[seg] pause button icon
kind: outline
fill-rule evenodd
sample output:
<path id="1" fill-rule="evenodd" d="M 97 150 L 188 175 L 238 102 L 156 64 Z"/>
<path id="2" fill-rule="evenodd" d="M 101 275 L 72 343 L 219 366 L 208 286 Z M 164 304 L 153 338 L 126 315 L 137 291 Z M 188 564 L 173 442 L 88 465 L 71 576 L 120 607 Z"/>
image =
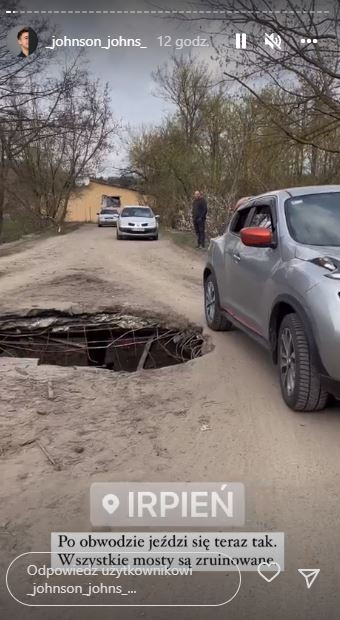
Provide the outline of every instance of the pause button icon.
<path id="1" fill-rule="evenodd" d="M 246 41 L 247 37 L 245 33 L 236 33 L 236 48 L 239 49 L 246 49 Z"/>

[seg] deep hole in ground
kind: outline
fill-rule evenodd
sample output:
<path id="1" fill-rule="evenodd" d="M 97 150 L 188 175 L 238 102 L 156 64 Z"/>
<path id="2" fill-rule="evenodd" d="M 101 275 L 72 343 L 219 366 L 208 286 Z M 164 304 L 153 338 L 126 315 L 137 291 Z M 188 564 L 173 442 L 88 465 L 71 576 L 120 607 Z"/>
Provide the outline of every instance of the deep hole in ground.
<path id="1" fill-rule="evenodd" d="M 124 313 L 109 313 L 81 314 L 75 315 L 70 313 L 45 311 L 33 316 L 21 316 L 9 315 L 0 317 L 0 358 L 8 357 L 31 358 L 38 359 L 38 364 L 49 364 L 61 366 L 91 366 L 119 371 L 131 372 L 142 369 L 159 368 L 186 362 L 202 355 L 202 348 L 204 341 L 201 328 L 192 326 L 182 327 L 161 325 L 158 320 Z"/>

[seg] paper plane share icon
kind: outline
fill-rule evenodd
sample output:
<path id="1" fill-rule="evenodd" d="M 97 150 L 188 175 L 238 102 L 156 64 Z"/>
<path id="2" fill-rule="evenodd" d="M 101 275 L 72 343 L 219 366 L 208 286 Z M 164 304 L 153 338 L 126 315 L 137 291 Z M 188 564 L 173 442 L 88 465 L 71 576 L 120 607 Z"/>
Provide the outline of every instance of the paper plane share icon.
<path id="1" fill-rule="evenodd" d="M 310 589 L 314 582 L 320 572 L 320 569 L 298 569 L 298 571 L 305 579 L 307 588 Z"/>

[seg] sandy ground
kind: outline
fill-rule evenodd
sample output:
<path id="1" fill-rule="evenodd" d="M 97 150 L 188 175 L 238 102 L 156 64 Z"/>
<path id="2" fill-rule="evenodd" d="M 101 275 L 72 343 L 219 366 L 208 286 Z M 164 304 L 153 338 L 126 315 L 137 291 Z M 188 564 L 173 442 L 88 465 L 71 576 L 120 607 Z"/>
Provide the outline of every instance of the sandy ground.
<path id="1" fill-rule="evenodd" d="M 229 333 L 207 334 L 215 348 L 208 354 L 184 365 L 118 376 L 111 372 L 92 369 L 45 367 L 24 360 L 0 361 L 1 437 L 0 441 L 1 513 L 0 521 L 1 567 L 3 574 L 14 556 L 29 550 L 49 550 L 50 531 L 92 531 L 89 515 L 89 487 L 93 481 L 212 481 L 226 480 L 246 483 L 246 530 L 277 530 L 286 532 L 286 571 L 269 585 L 256 574 L 244 574 L 240 595 L 227 607 L 208 609 L 166 609 L 166 618 L 259 618 L 337 618 L 340 603 L 338 556 L 339 528 L 340 412 L 337 407 L 313 415 L 292 413 L 282 402 L 275 371 L 266 353 L 239 331 Z M 66 236 L 42 240 L 0 258 L 0 312 L 16 311 L 23 308 L 62 308 L 74 306 L 87 311 L 120 306 L 181 317 L 204 326 L 201 283 L 204 255 L 179 248 L 169 240 L 117 242 L 113 230 L 85 226 Z M 2 581 L 0 596 L 4 618 L 79 618 L 77 609 L 34 609 L 19 607 L 8 595 Z M 120 618 L 160 618 L 159 609 L 129 609 L 113 615 Z M 321 568 L 319 579 L 308 592 L 297 568 Z M 54 468 L 33 440 L 41 440 L 60 467 Z M 55 396 L 53 400 L 47 399 L 47 381 L 52 380 Z M 101 618 L 112 618 L 112 611 L 103 609 L 95 613 Z M 83 608 L 81 618 L 93 618 L 93 611 Z"/>

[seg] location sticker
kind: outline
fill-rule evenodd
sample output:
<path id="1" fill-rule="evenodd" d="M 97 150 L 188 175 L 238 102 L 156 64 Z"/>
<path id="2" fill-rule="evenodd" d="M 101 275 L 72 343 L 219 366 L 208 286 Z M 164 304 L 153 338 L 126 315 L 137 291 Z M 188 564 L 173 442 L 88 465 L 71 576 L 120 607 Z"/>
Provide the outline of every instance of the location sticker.
<path id="1" fill-rule="evenodd" d="M 102 505 L 108 514 L 112 515 L 116 510 L 119 506 L 120 502 L 119 503 L 119 499 L 116 495 L 112 494 L 108 494 L 103 497 L 102 501 Z"/>

